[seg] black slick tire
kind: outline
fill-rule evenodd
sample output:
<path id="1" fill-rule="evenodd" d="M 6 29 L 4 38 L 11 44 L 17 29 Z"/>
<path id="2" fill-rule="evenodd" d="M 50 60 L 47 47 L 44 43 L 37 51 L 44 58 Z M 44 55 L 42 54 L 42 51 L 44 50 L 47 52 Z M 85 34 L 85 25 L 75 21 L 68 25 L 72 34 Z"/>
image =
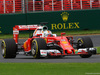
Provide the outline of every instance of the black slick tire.
<path id="1" fill-rule="evenodd" d="M 45 40 L 42 38 L 34 38 L 36 39 L 32 40 L 31 48 L 31 52 L 34 58 L 38 59 L 41 58 L 40 54 L 40 50 L 43 49 L 47 49 L 47 45 Z"/>
<path id="2" fill-rule="evenodd" d="M 77 42 L 80 44 L 77 45 L 77 49 L 82 48 L 88 48 L 93 47 L 93 44 L 91 38 L 87 36 L 79 38 Z M 82 55 L 81 53 L 80 57 L 83 58 L 88 58 L 92 56 L 92 54 Z"/>
<path id="3" fill-rule="evenodd" d="M 5 58 L 15 58 L 16 57 L 17 47 L 16 43 L 15 43 L 14 39 L 4 39 L 3 41 L 2 39 L 1 48 L 2 52 L 2 56 Z"/>

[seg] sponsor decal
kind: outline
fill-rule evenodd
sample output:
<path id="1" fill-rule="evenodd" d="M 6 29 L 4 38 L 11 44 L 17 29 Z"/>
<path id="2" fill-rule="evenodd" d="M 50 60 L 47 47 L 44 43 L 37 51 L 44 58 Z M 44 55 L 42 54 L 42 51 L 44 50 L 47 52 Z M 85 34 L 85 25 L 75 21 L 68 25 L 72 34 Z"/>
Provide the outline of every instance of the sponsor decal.
<path id="1" fill-rule="evenodd" d="M 19 31 L 14 30 L 13 33 L 14 34 L 19 34 Z"/>
<path id="2" fill-rule="evenodd" d="M 62 42 L 63 44 L 67 44 L 69 42 L 63 41 Z"/>
<path id="3" fill-rule="evenodd" d="M 41 54 L 44 54 L 48 52 L 46 52 L 41 52 Z"/>
<path id="4" fill-rule="evenodd" d="M 65 46 L 65 48 L 70 47 L 70 45 L 66 45 L 68 46 Z"/>
<path id="5" fill-rule="evenodd" d="M 19 30 L 15 28 L 13 28 L 13 34 L 19 34 Z"/>
<path id="6" fill-rule="evenodd" d="M 65 39 L 61 39 L 61 41 L 67 41 Z"/>
<path id="7" fill-rule="evenodd" d="M 62 12 L 61 17 L 62 15 L 62 19 L 65 23 L 68 19 L 69 15 L 70 14 L 66 12 Z"/>
<path id="8" fill-rule="evenodd" d="M 67 22 L 70 17 L 68 16 L 71 15 L 67 12 L 62 12 L 61 16 L 63 21 L 63 23 L 59 23 L 59 21 L 57 25 L 56 23 L 51 24 L 51 30 L 55 30 L 68 29 L 79 29 L 80 28 L 79 23 L 80 22 Z"/>
<path id="9" fill-rule="evenodd" d="M 55 41 L 52 39 L 48 39 L 48 41 Z"/>
<path id="10" fill-rule="evenodd" d="M 37 28 L 39 26 L 35 25 L 19 25 L 19 29 L 23 29 L 32 28 Z"/>
<path id="11" fill-rule="evenodd" d="M 41 57 L 42 56 L 47 56 L 47 51 L 44 50 L 40 50 Z"/>
<path id="12" fill-rule="evenodd" d="M 24 29 L 28 27 L 25 25 L 21 25 L 20 24 L 19 29 Z"/>

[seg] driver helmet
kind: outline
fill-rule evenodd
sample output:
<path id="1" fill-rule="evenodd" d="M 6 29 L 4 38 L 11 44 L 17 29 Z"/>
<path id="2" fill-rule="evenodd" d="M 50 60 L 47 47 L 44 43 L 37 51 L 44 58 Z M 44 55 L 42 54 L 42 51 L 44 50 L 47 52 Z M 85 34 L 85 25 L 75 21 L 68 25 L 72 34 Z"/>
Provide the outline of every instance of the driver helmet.
<path id="1" fill-rule="evenodd" d="M 47 31 L 48 29 L 48 27 L 47 26 L 43 26 L 43 31 Z"/>

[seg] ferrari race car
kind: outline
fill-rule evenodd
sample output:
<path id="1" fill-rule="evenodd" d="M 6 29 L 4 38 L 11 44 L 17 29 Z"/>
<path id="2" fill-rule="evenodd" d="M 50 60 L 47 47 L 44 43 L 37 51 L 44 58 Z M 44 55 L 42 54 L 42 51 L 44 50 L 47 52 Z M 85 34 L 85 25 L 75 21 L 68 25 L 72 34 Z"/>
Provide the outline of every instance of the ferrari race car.
<path id="1" fill-rule="evenodd" d="M 2 52 L 2 56 L 5 58 L 15 58 L 17 54 L 21 54 L 23 52 L 24 55 L 29 55 L 35 57 L 33 58 L 49 57 L 57 57 L 61 56 L 61 57 L 69 55 L 80 55 L 80 57 L 85 58 L 91 57 L 94 54 L 96 54 L 96 48 L 93 48 L 93 44 L 91 39 L 89 38 L 91 37 L 82 37 L 80 38 L 76 41 L 75 42 L 72 36 L 63 36 L 65 35 L 64 31 L 62 34 L 61 32 L 61 36 L 57 36 L 56 34 L 52 34 L 52 33 L 49 29 L 48 31 L 48 27 L 44 25 L 45 26 L 39 25 L 15 25 L 15 27 L 13 27 L 13 39 L 4 39 L 1 44 Z M 18 40 L 19 31 L 31 31 L 29 30 L 34 30 L 34 34 L 33 32 L 32 34 L 25 42 L 19 43 Z M 77 54 L 76 52 L 77 50 Z"/>

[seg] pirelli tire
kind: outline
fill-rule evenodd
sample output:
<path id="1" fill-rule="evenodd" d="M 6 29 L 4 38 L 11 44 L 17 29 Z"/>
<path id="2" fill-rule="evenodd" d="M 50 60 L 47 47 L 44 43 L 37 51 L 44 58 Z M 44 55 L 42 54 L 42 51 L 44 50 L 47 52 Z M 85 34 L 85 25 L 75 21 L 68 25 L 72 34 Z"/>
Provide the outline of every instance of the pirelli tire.
<path id="1" fill-rule="evenodd" d="M 87 36 L 79 38 L 77 42 L 78 42 L 77 48 L 79 49 L 80 48 L 88 48 L 93 47 L 93 44 L 91 38 Z M 80 54 L 80 57 L 83 58 L 88 58 L 92 56 L 92 54 L 84 55 Z"/>
<path id="2" fill-rule="evenodd" d="M 45 40 L 42 38 L 34 38 L 36 39 L 32 40 L 31 48 L 31 52 L 34 58 L 38 59 L 41 58 L 40 51 L 42 49 L 47 49 L 47 45 Z"/>
<path id="3" fill-rule="evenodd" d="M 16 43 L 15 43 L 14 39 L 4 39 L 3 41 L 2 39 L 1 48 L 2 52 L 2 56 L 5 58 L 15 58 L 16 57 L 17 47 Z"/>

